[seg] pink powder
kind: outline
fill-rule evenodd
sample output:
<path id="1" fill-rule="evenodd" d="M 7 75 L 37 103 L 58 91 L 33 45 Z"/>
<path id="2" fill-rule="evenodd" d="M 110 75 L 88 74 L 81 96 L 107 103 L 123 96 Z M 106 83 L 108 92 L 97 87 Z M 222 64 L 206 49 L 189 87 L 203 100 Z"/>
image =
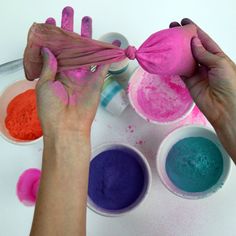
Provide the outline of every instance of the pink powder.
<path id="1" fill-rule="evenodd" d="M 180 126 L 186 124 L 198 124 L 206 126 L 208 124 L 208 120 L 207 119 L 204 115 L 198 108 L 196 105 L 195 106 L 192 112 L 186 119 L 181 122 L 180 121 Z"/>
<path id="2" fill-rule="evenodd" d="M 131 125 L 130 125 L 126 128 L 126 132 L 133 133 L 135 129 L 135 127 Z"/>
<path id="3" fill-rule="evenodd" d="M 31 206 L 35 204 L 38 191 L 41 173 L 41 171 L 37 169 L 28 169 L 21 174 L 18 180 L 16 190 L 17 196 L 20 201 L 21 202 L 25 205 L 27 206 Z"/>
<path id="4" fill-rule="evenodd" d="M 72 8 L 68 6 L 63 9 L 62 14 L 61 25 L 63 29 L 69 31 L 73 31 L 73 27 L 74 21 L 73 23 L 74 16 L 73 18 L 74 12 L 73 8 Z"/>
<path id="5" fill-rule="evenodd" d="M 49 85 L 53 91 L 56 96 L 65 104 L 68 104 L 68 100 L 69 100 L 67 92 L 63 84 L 59 81 L 54 81 L 56 82 L 51 82 Z"/>
<path id="6" fill-rule="evenodd" d="M 166 122 L 173 121 L 183 116 L 190 110 L 193 105 L 192 99 L 185 85 L 179 76 L 161 76 L 147 73 L 140 68 L 136 72 L 134 76 L 132 77 L 129 90 L 131 102 L 135 108 L 137 112 L 147 120 L 161 122 Z"/>
<path id="7" fill-rule="evenodd" d="M 81 27 L 81 36 L 84 37 L 88 38 L 92 38 L 92 18 L 91 18 L 87 16 L 85 16 L 84 18 L 83 16 Z"/>
<path id="8" fill-rule="evenodd" d="M 136 141 L 136 144 L 141 145 L 145 143 L 143 140 L 140 140 Z"/>

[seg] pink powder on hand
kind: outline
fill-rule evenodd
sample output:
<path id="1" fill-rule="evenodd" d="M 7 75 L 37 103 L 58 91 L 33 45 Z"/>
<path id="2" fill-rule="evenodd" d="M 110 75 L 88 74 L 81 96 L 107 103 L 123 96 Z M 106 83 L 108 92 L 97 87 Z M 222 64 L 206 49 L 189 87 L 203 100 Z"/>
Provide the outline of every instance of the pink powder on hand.
<path id="1" fill-rule="evenodd" d="M 68 6 L 63 9 L 62 14 L 61 25 L 62 29 L 73 32 L 73 28 L 74 22 L 73 23 L 74 16 L 73 18 L 74 12 L 73 8 Z"/>
<path id="2" fill-rule="evenodd" d="M 147 120 L 159 122 L 163 123 L 166 122 L 174 121 L 184 116 L 190 111 L 193 106 L 193 102 L 188 90 L 183 82 L 179 76 L 161 76 L 147 73 L 143 69 L 139 68 L 135 73 L 131 79 L 129 87 L 129 94 L 131 103 L 137 112 L 139 114 Z"/>
<path id="3" fill-rule="evenodd" d="M 35 204 L 37 196 L 39 185 L 41 173 L 41 171 L 37 169 L 29 169 L 25 171 L 20 175 L 20 176 L 17 183 L 16 191 L 18 199 L 25 205 L 27 206 L 31 206 Z"/>

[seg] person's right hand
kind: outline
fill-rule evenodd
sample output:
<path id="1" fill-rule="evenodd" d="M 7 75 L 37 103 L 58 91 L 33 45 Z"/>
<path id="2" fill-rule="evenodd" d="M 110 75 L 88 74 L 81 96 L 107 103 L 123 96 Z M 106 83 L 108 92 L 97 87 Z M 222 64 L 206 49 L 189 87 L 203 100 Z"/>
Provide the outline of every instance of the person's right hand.
<path id="1" fill-rule="evenodd" d="M 204 114 L 215 129 L 222 143 L 232 157 L 236 162 L 236 65 L 207 34 L 193 22 L 189 19 L 182 19 L 181 25 L 194 24 L 197 26 L 197 31 L 198 37 L 194 37 L 192 40 L 192 53 L 198 64 L 195 74 L 191 77 L 183 79 L 195 103 Z M 173 27 L 180 26 L 179 22 L 172 22 L 170 25 L 171 29 Z"/>

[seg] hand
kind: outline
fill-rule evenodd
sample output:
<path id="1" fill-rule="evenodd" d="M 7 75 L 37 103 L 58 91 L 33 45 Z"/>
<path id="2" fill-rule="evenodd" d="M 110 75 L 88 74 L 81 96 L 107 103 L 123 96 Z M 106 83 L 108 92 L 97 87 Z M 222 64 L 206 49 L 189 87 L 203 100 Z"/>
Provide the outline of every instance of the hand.
<path id="1" fill-rule="evenodd" d="M 109 66 L 100 66 L 94 73 L 85 69 L 79 69 L 57 74 L 57 60 L 49 49 L 43 48 L 42 52 L 44 63 L 40 78 L 36 87 L 37 94 L 38 112 L 43 130 L 44 138 L 44 148 L 43 155 L 42 172 L 39 191 L 37 199 L 33 223 L 30 236 L 35 236 L 48 235 L 52 236 L 60 234 L 67 235 L 77 235 L 82 236 L 86 235 L 86 209 L 88 186 L 88 179 L 89 165 L 91 153 L 90 132 L 91 125 L 95 115 L 99 101 L 101 88 Z M 65 30 L 73 30 L 73 9 L 68 7 L 63 10 L 62 17 L 62 28 Z M 91 37 L 92 31 L 92 27 L 90 18 L 86 17 L 82 19 L 82 37 Z M 55 24 L 55 20 L 51 18 L 45 23 Z"/>
<path id="2" fill-rule="evenodd" d="M 236 124 L 235 126 L 236 118 L 236 66 L 234 63 L 221 49 L 204 31 L 195 24 L 197 27 L 198 38 L 196 37 L 192 39 L 192 52 L 198 64 L 195 74 L 189 78 L 183 78 L 184 82 L 189 90 L 192 97 L 196 104 L 216 130 L 221 141 L 230 155 L 236 159 L 235 139 L 236 137 Z M 187 25 L 185 24 L 195 23 L 188 19 L 183 19 L 180 25 Z M 179 22 L 171 22 L 170 27 L 180 26 Z"/>
<path id="3" fill-rule="evenodd" d="M 45 137 L 51 136 L 60 133 L 69 131 L 75 132 L 79 132 L 88 136 L 90 132 L 90 130 L 99 102 L 100 94 L 104 79 L 107 73 L 109 66 L 99 66 L 94 73 L 86 69 L 78 69 L 57 74 L 57 61 L 56 59 L 49 49 L 43 48 L 42 52 L 44 63 L 40 78 L 36 86 L 39 118 L 40 118 L 43 131 Z M 62 13 L 62 19 L 61 26 L 64 30 L 73 31 L 73 8 L 66 7 Z M 84 37 L 91 37 L 92 31 L 92 26 L 91 19 L 85 16 L 82 21 L 81 34 Z M 56 24 L 54 18 L 49 18 L 45 23 L 52 24 Z"/>

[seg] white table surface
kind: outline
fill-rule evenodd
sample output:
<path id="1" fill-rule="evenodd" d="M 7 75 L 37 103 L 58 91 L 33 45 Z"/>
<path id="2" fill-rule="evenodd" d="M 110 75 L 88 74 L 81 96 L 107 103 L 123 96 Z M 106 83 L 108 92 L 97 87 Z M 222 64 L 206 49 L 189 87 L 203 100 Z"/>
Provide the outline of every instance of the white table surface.
<path id="1" fill-rule="evenodd" d="M 92 139 L 93 146 L 109 141 L 127 142 L 135 146 L 145 154 L 152 170 L 153 181 L 150 195 L 142 206 L 128 215 L 117 218 L 104 218 L 88 210 L 88 224 L 87 228 L 88 236 L 211 236 L 236 236 L 236 168 L 233 166 L 229 177 L 223 188 L 209 198 L 194 201 L 182 199 L 170 193 L 160 182 L 155 167 L 155 154 L 159 144 L 165 135 L 179 124 L 162 127 L 147 123 L 132 111 L 129 107 L 120 118 L 116 118 L 99 109 L 93 126 Z M 163 1 L 153 0 L 138 1 L 128 0 L 113 1 L 105 0 L 96 1 L 88 0 L 75 1 L 53 0 L 49 1 L 43 0 L 38 1 L 28 0 L 15 1 L 11 0 L 5 1 L 1 0 L 0 10 L 1 24 L 0 64 L 14 59 L 21 58 L 25 45 L 27 31 L 32 22 L 42 22 L 49 16 L 54 16 L 60 23 L 60 13 L 62 8 L 68 4 L 75 8 L 76 15 L 75 28 L 79 31 L 81 15 L 91 15 L 94 20 L 94 39 L 107 32 L 114 31 L 124 34 L 132 44 L 138 46 L 153 32 L 167 27 L 170 21 L 179 20 L 184 17 L 190 17 L 197 22 L 208 32 L 212 35 L 230 57 L 236 61 L 236 47 L 235 40 L 236 36 L 235 15 L 236 4 L 235 0 L 214 1 L 210 0 L 187 1 L 182 0 L 176 1 L 167 0 Z M 0 236 L 23 236 L 29 234 L 34 208 L 25 207 L 18 202 L 15 193 L 15 187 L 18 177 L 25 169 L 33 167 L 41 168 L 42 142 L 28 146 L 18 146 L 8 143 L 0 136 Z M 13 76 L 7 76 L 0 79 L 0 92 L 14 80 Z M 134 132 L 130 132 L 128 125 L 133 126 Z M 145 141 L 142 145 L 136 144 L 139 140 Z"/>

